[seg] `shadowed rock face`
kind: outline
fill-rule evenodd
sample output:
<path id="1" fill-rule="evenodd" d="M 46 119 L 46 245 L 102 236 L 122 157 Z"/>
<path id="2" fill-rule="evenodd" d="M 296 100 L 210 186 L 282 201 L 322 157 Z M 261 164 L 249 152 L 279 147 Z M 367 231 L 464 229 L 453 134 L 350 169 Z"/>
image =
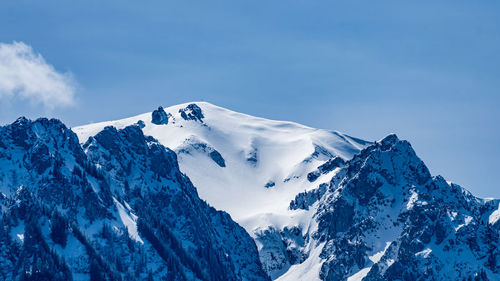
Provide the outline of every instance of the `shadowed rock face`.
<path id="1" fill-rule="evenodd" d="M 324 174 L 326 174 L 330 172 L 339 167 L 343 166 L 345 162 L 342 158 L 338 157 L 334 157 L 327 161 L 323 164 L 318 167 L 315 171 L 308 173 L 307 178 L 310 182 L 314 182 L 317 178 Z"/>
<path id="2" fill-rule="evenodd" d="M 175 153 L 159 144 L 154 138 L 145 136 L 138 124 L 119 130 L 113 127 L 106 127 L 81 147 L 74 133 L 57 120 L 39 119 L 35 121 L 22 118 L 12 124 L 0 128 L 0 175 L 0 212 L 0 280 L 72 280 L 73 275 L 97 280 L 163 280 L 269 280 L 260 263 L 256 246 L 250 236 L 225 213 L 215 210 L 199 198 L 195 188 L 187 177 L 180 172 Z"/>
<path id="3" fill-rule="evenodd" d="M 210 158 L 218 165 L 221 167 L 225 167 L 225 161 L 219 152 L 215 150 L 214 150 L 209 153 Z"/>
<path id="4" fill-rule="evenodd" d="M 205 143 L 194 137 L 185 140 L 183 145 L 177 151 L 178 155 L 185 154 L 192 154 L 196 152 L 204 154 L 211 158 L 217 165 L 223 168 L 226 167 L 225 161 L 221 154 L 214 148 L 206 143 Z"/>
<path id="5" fill-rule="evenodd" d="M 168 124 L 168 116 L 166 112 L 164 110 L 162 106 L 161 106 L 157 108 L 159 109 L 153 111 L 152 114 L 152 121 L 151 121 L 153 124 L 160 125 Z"/>

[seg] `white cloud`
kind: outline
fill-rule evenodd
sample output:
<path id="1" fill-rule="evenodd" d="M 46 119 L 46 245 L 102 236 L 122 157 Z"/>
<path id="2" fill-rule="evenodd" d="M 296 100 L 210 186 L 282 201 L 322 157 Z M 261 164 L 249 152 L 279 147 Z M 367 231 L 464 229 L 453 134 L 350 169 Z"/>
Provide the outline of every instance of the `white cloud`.
<path id="1" fill-rule="evenodd" d="M 0 98 L 16 98 L 29 101 L 36 104 L 41 104 L 50 110 L 56 107 L 60 107 L 69 106 L 74 104 L 75 90 L 75 82 L 70 73 L 61 73 L 55 70 L 53 66 L 47 63 L 41 55 L 33 51 L 32 47 L 22 42 L 14 42 L 11 44 L 0 43 Z"/>

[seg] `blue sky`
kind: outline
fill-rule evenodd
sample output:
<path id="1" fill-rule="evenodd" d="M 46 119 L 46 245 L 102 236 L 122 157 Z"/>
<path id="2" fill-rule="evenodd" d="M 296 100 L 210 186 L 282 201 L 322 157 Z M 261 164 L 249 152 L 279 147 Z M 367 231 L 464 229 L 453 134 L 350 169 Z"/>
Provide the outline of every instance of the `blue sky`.
<path id="1" fill-rule="evenodd" d="M 55 71 L 61 75 L 60 79 L 71 81 L 71 102 L 39 102 L 42 96 L 9 94 L 5 85 L 3 95 L 0 81 L 0 123 L 9 123 L 22 114 L 34 118 L 42 115 L 60 118 L 70 126 L 126 117 L 149 111 L 160 105 L 167 106 L 190 101 L 203 100 L 238 111 L 268 118 L 294 121 L 315 127 L 338 130 L 357 137 L 376 140 L 393 131 L 410 142 L 432 171 L 460 184 L 479 196 L 500 198 L 499 174 L 500 138 L 500 2 L 496 1 L 268 1 L 259 3 L 250 1 L 0 1 L 0 42 L 10 44 L 14 41 L 23 42 L 52 66 L 45 78 Z"/>

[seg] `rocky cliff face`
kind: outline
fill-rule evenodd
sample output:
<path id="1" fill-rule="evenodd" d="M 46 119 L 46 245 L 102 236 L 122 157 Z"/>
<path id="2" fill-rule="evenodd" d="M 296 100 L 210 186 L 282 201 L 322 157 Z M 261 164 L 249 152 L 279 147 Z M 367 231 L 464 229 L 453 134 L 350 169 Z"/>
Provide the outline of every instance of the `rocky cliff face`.
<path id="1" fill-rule="evenodd" d="M 144 136 L 139 126 L 129 126 L 121 130 L 107 127 L 81 147 L 75 134 L 57 120 L 39 119 L 34 122 L 21 117 L 13 124 L 0 128 L 0 203 L 2 215 L 0 222 L 0 280 L 230 280 L 269 280 L 261 267 L 255 244 L 248 234 L 225 213 L 215 210 L 199 198 L 195 188 L 187 177 L 179 171 L 176 155 L 152 138 Z"/>
<path id="2" fill-rule="evenodd" d="M 500 276 L 499 226 L 494 213 L 498 212 L 499 200 L 478 199 L 459 186 L 447 182 L 441 177 L 432 177 L 425 165 L 416 155 L 408 142 L 399 140 L 395 135 L 391 135 L 363 150 L 345 165 L 332 179 L 325 191 L 324 186 L 298 197 L 290 206 L 296 208 L 313 208 L 315 227 L 310 228 L 304 236 L 313 250 L 305 251 L 309 259 L 320 258 L 319 279 L 324 280 L 394 280 L 498 280 Z M 284 275 L 283 279 L 292 279 L 298 275 Z M 312 256 L 315 248 L 320 255 Z"/>

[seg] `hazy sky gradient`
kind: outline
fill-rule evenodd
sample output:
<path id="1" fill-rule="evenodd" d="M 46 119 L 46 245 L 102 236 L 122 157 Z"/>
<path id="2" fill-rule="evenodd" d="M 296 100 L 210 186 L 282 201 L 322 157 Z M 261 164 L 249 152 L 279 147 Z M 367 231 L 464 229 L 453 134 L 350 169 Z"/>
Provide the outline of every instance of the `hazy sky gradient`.
<path id="1" fill-rule="evenodd" d="M 500 1 L 342 1 L 246 1 L 180 1 L 164 3 L 159 1 L 14 1 L 0 1 L 0 43 L 19 41 L 31 46 L 61 73 L 70 72 L 76 83 L 75 106 L 50 110 L 38 104 L 12 99 L 0 99 L 0 122 L 9 123 L 22 114 L 34 118 L 42 115 L 60 118 L 70 126 L 126 117 L 149 111 L 160 105 L 167 106 L 190 101 L 203 100 L 237 111 L 268 118 L 294 121 L 315 127 L 338 130 L 350 135 L 370 140 L 380 139 L 391 131 L 410 141 L 434 174 L 440 174 L 470 190 L 478 196 L 500 198 L 500 186 L 498 182 L 500 147 Z"/>

